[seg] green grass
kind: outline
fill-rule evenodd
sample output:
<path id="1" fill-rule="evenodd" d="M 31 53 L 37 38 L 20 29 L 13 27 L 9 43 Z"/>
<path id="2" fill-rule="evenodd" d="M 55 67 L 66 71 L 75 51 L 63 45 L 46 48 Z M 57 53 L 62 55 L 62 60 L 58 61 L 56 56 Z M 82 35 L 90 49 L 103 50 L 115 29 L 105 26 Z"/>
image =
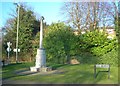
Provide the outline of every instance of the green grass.
<path id="1" fill-rule="evenodd" d="M 14 73 L 16 72 L 14 71 L 25 69 L 27 69 L 31 66 L 35 64 L 31 63 L 16 63 L 18 64 L 14 63 L 3 67 L 2 70 L 2 77 L 3 79 L 7 79 L 16 77 L 20 77 Z"/>
<path id="2" fill-rule="evenodd" d="M 3 72 L 2 70 L 3 75 L 3 79 L 16 80 L 20 80 L 25 82 L 26 81 L 36 82 L 37 84 L 37 82 L 42 83 L 68 83 L 73 84 L 77 83 L 84 84 L 118 84 L 118 68 L 113 66 L 111 66 L 111 70 L 110 79 L 108 79 L 108 76 L 106 72 L 100 72 L 95 80 L 94 75 L 93 65 L 84 64 L 74 65 L 62 65 L 58 64 L 54 65 L 50 65 L 55 69 L 58 70 L 58 73 L 52 73 L 41 75 L 43 74 L 31 75 L 16 75 L 15 72 L 17 70 L 21 70 L 26 68 L 30 68 L 28 67 L 35 65 L 32 63 L 23 63 L 21 64 L 17 64 L 9 65 L 5 67 L 3 67 Z"/>
<path id="3" fill-rule="evenodd" d="M 80 63 L 85 64 L 109 64 L 113 66 L 117 66 L 118 64 L 118 51 L 116 50 L 112 50 L 112 51 L 107 53 L 103 55 L 98 57 L 99 56 L 95 56 L 88 52 L 84 52 L 80 54 L 80 55 L 76 57 L 80 62 Z"/>

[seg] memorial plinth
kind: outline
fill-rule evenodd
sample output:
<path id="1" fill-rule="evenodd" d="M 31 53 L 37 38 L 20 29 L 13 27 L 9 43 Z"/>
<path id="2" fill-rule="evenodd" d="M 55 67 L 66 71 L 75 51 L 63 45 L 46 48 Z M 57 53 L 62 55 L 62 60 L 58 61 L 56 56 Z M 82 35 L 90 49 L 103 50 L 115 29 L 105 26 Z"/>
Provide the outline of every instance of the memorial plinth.
<path id="1" fill-rule="evenodd" d="M 45 67 L 46 67 L 46 58 L 45 49 L 41 48 L 42 49 L 37 49 L 36 61 L 35 66 L 36 68 Z"/>
<path id="2" fill-rule="evenodd" d="M 43 23 L 44 17 L 41 17 L 41 21 L 40 24 L 41 22 L 40 27 L 40 48 L 38 49 L 37 50 L 36 60 L 35 65 L 34 67 L 30 67 L 30 70 L 34 72 L 42 71 L 45 72 L 53 70 L 49 67 L 46 67 L 46 55 L 45 50 L 42 46 L 43 34 Z"/>
<path id="3" fill-rule="evenodd" d="M 37 49 L 37 53 L 36 58 L 35 67 L 30 67 L 30 70 L 33 72 L 39 72 L 37 71 L 42 72 L 40 71 L 44 72 L 51 71 L 53 69 L 49 67 L 46 67 L 46 58 L 45 49 L 40 48 L 42 49 Z"/>

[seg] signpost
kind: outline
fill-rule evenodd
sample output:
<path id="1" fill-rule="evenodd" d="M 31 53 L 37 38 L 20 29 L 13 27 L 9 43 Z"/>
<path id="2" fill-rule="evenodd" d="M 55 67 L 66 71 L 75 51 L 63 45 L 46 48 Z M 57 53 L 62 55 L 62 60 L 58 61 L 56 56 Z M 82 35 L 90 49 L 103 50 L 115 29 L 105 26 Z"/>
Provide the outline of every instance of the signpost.
<path id="1" fill-rule="evenodd" d="M 16 63 L 17 61 L 18 63 L 18 52 L 20 52 L 20 49 L 13 49 L 13 51 L 17 53 Z"/>
<path id="2" fill-rule="evenodd" d="M 110 65 L 108 64 L 95 64 L 94 67 L 94 78 L 96 78 L 97 73 L 96 72 L 97 68 L 107 68 L 109 70 L 105 71 L 101 71 L 104 72 L 108 72 L 108 80 L 110 77 Z"/>
<path id="3" fill-rule="evenodd" d="M 17 49 L 12 50 L 15 52 L 17 52 Z M 18 49 L 18 52 L 20 52 L 20 49 Z"/>
<path id="4" fill-rule="evenodd" d="M 7 42 L 8 48 L 7 47 L 8 57 L 8 65 L 9 63 L 9 54 L 11 50 L 10 46 L 13 44 L 9 42 Z"/>

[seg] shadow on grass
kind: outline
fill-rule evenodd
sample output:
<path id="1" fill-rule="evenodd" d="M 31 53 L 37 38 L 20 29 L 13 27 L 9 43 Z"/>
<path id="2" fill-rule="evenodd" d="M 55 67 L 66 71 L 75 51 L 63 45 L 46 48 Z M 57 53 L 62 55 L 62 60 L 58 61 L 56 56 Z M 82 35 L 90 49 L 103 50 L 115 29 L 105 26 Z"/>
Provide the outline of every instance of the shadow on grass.
<path id="1" fill-rule="evenodd" d="M 58 73 L 58 76 L 60 77 L 55 78 L 48 82 L 47 83 L 51 82 L 49 83 L 54 83 L 57 84 L 55 83 L 66 84 L 97 84 L 97 82 L 101 81 L 103 77 L 102 76 L 97 79 L 94 78 L 94 73 L 88 71 L 78 70 L 80 71 L 76 70 L 78 71 L 75 70 L 72 72 L 69 71 L 59 75 Z M 93 86 L 95 85 L 90 85 Z"/>
<path id="2" fill-rule="evenodd" d="M 18 75 L 14 72 L 20 69 L 29 68 L 31 64 L 32 63 L 26 63 L 28 64 L 24 63 L 12 63 L 8 65 L 2 67 L 2 80 L 11 79 L 9 78 L 19 77 L 21 75 Z"/>
<path id="3" fill-rule="evenodd" d="M 2 78 L 3 81 L 8 79 L 18 77 L 30 75 L 38 73 L 39 72 L 32 72 L 28 69 L 24 70 L 23 70 L 15 72 L 14 71 L 9 73 L 11 74 L 9 75 L 4 78 Z M 4 74 L 6 74 L 5 72 Z"/>
<path id="4" fill-rule="evenodd" d="M 14 66 L 18 65 L 16 66 L 23 64 L 21 63 L 11 63 L 7 65 L 5 65 L 1 68 L 5 68 L 10 66 Z"/>
<path id="5" fill-rule="evenodd" d="M 10 79 L 11 78 L 18 77 L 18 75 L 14 75 L 16 74 L 12 75 L 14 74 L 10 75 L 9 75 L 5 77 L 4 78 L 2 74 L 2 80 Z"/>
<path id="6" fill-rule="evenodd" d="M 55 70 L 59 68 L 67 65 L 68 64 L 54 64 L 49 66 L 52 67 L 52 70 Z"/>
<path id="7" fill-rule="evenodd" d="M 96 56 L 95 56 L 90 53 L 83 53 L 77 56 L 74 57 L 77 58 L 80 63 L 83 64 L 95 64 L 99 63 L 99 58 Z"/>
<path id="8" fill-rule="evenodd" d="M 109 82 L 113 79 L 109 80 L 108 79 L 106 73 L 104 76 L 103 72 L 101 75 L 100 72 L 97 78 L 94 78 L 94 65 L 90 65 L 86 64 L 87 65 L 82 64 L 76 65 L 58 64 L 54 64 L 50 66 L 54 69 L 57 69 L 58 71 L 59 72 L 48 75 L 42 76 L 41 75 L 31 76 L 31 78 L 30 78 L 25 75 L 30 75 L 35 73 L 29 73 L 21 75 L 18 75 L 14 73 L 15 72 L 10 69 L 8 70 L 10 71 L 5 71 L 7 72 L 3 74 L 5 75 L 5 74 L 9 74 L 11 75 L 6 75 L 6 77 L 3 79 L 8 79 L 12 78 L 11 79 L 15 77 L 17 78 L 17 77 L 24 76 L 29 79 L 26 80 L 31 80 L 36 82 L 37 81 L 42 83 L 46 82 L 44 83 L 61 83 L 74 84 L 97 84 L 99 83 L 104 84 L 104 81 L 106 84 L 106 81 L 111 83 L 112 83 L 114 82 Z M 22 70 L 19 72 L 23 72 L 26 70 Z M 22 77 L 20 78 L 23 78 L 24 81 L 24 78 Z M 10 65 L 9 69 L 10 67 L 11 67 Z M 93 86 L 95 85 L 91 85 Z M 39 78 L 40 77 L 42 78 Z"/>
<path id="9" fill-rule="evenodd" d="M 26 64 L 26 63 L 13 63 L 13 64 L 9 64 L 9 65 L 3 67 L 3 71 L 2 72 L 3 74 L 2 74 L 2 80 L 6 80 L 6 79 L 15 78 L 15 77 L 26 76 L 26 75 L 32 75 L 32 74 L 35 74 L 39 72 L 31 72 L 29 68 L 30 67 L 30 64 Z M 52 70 L 55 70 L 66 65 L 66 64 L 53 64 L 53 65 L 50 65 L 52 67 Z M 49 65 L 48 66 L 49 66 Z"/>

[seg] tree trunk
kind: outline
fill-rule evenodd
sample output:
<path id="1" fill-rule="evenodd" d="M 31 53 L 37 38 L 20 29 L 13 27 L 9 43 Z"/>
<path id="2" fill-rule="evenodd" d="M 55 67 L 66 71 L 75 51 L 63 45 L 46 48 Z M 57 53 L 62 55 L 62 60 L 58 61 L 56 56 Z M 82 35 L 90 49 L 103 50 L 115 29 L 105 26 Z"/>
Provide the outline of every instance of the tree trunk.
<path id="1" fill-rule="evenodd" d="M 65 56 L 67 57 L 67 64 L 70 64 L 70 55 Z"/>

